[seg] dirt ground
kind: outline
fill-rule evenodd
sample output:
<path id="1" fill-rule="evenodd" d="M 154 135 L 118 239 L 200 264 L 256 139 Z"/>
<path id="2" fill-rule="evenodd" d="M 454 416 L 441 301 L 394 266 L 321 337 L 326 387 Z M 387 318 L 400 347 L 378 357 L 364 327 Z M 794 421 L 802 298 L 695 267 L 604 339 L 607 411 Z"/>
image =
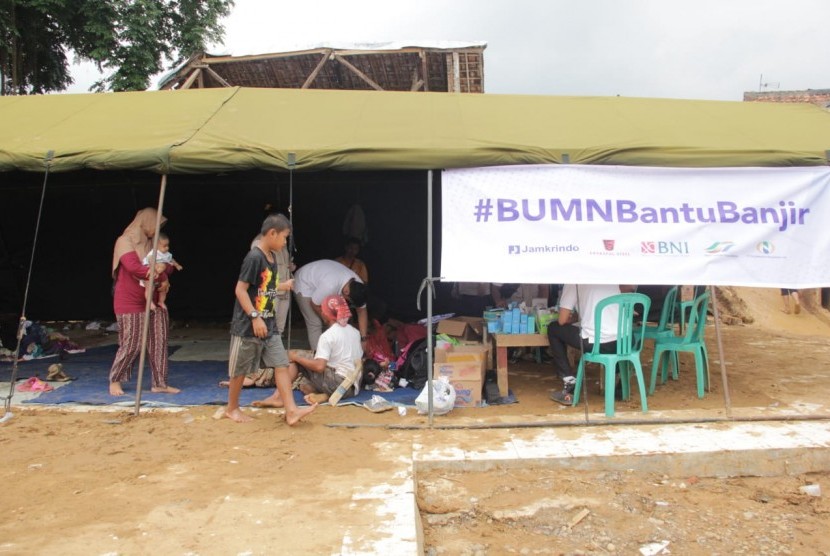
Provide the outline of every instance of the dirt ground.
<path id="1" fill-rule="evenodd" d="M 321 492 L 352 492 L 356 477 L 383 473 L 389 461 L 380 447 L 388 443 L 452 444 L 464 431 L 399 429 L 395 425 L 424 425 L 428 420 L 412 411 L 401 417 L 396 411 L 374 414 L 358 407 L 322 407 L 298 427 L 288 428 L 274 411 L 258 411 L 254 422 L 243 425 L 213 418 L 216 407 L 196 407 L 177 412 L 147 411 L 135 418 L 130 410 L 114 408 L 109 412 L 34 408 L 14 407 L 14 417 L 0 426 L 0 480 L 5 518 L 0 521 L 0 554 L 270 554 L 296 544 L 291 539 L 313 539 L 314 554 L 339 554 L 343 539 L 325 523 L 350 521 L 358 516 L 335 511 Z M 428 472 L 419 478 L 418 496 L 428 554 L 630 554 L 664 539 L 674 554 L 830 554 L 829 474 L 795 477 L 726 479 L 652 476 L 636 473 L 594 473 L 515 469 L 482 473 Z M 830 382 L 830 318 L 812 297 L 806 298 L 802 315 L 783 315 L 777 290 L 738 290 L 726 316 L 752 323 L 722 326 L 723 356 L 719 355 L 713 325 L 706 330 L 712 364 L 712 390 L 701 400 L 696 397 L 692 358 L 682 360 L 679 380 L 662 385 L 648 401 L 650 412 L 683 409 L 708 414 L 723 415 L 725 402 L 719 361 L 726 362 L 731 409 L 792 407 L 797 412 L 825 412 Z M 481 423 L 540 418 L 554 420 L 585 410 L 559 406 L 548 399 L 548 390 L 560 387 L 545 365 L 526 361 L 510 367 L 510 386 L 518 400 L 517 404 L 455 410 L 436 423 Z M 299 501 L 303 512 L 289 523 L 273 522 L 281 500 Z M 225 334 L 225 327 L 206 330 L 194 326 L 173 330 L 174 340 Z M 594 373 L 588 377 L 589 411 L 603 411 Z M 641 416 L 637 396 L 617 404 L 618 415 Z M 824 496 L 811 498 L 798 490 L 807 483 L 820 483 Z M 101 339 L 84 335 L 72 339 L 91 344 Z M 243 503 L 234 505 L 231 512 L 226 501 L 232 498 Z"/>

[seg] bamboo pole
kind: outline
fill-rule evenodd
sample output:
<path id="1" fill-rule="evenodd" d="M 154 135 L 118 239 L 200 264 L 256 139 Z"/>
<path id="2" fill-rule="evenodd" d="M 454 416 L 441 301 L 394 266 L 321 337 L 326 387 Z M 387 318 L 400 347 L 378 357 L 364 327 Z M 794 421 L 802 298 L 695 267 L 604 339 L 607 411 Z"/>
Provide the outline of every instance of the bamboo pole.
<path id="1" fill-rule="evenodd" d="M 146 296 L 144 319 L 142 329 L 138 372 L 136 388 L 134 415 L 139 415 L 143 377 L 143 373 L 146 356 L 146 349 L 149 329 L 150 315 L 150 309 L 152 296 Z M 167 181 L 167 175 L 163 174 L 161 180 L 160 190 L 152 252 L 153 254 L 149 264 L 151 271 L 155 267 L 159 235 Z M 155 272 L 150 271 L 146 287 L 152 292 L 155 285 Z M 167 349 L 166 345 L 159 349 Z"/>

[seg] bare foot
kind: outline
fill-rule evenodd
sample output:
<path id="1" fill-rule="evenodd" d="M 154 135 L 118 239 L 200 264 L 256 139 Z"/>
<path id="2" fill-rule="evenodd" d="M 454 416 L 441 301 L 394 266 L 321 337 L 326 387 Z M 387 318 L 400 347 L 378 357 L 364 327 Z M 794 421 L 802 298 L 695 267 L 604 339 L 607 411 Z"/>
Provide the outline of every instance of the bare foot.
<path id="1" fill-rule="evenodd" d="M 315 403 L 307 407 L 297 407 L 296 411 L 290 412 L 286 412 L 285 417 L 286 422 L 290 426 L 294 425 L 313 412 L 317 409 L 318 405 L 319 404 Z"/>
<path id="2" fill-rule="evenodd" d="M 255 385 L 254 381 L 246 377 L 243 382 L 242 388 L 249 388 Z M 225 387 L 225 388 L 229 387 L 229 381 L 227 380 L 222 380 L 224 381 L 220 381 L 218 385 L 221 387 Z"/>
<path id="3" fill-rule="evenodd" d="M 267 408 L 280 408 L 284 407 L 284 403 L 279 395 L 272 395 L 267 398 L 260 400 L 253 401 L 251 405 L 254 407 Z"/>
<path id="4" fill-rule="evenodd" d="M 168 385 L 168 386 L 159 387 L 155 387 L 151 388 L 151 392 L 155 393 L 159 393 L 176 394 L 181 392 L 181 390 L 177 388 Z"/>
<path id="5" fill-rule="evenodd" d="M 122 388 L 121 383 L 117 382 L 111 382 L 109 386 L 109 391 L 110 395 L 115 396 L 124 396 L 125 394 Z"/>
<path id="6" fill-rule="evenodd" d="M 800 303 L 796 302 L 794 305 L 794 312 L 796 315 L 800 314 L 801 310 L 801 306 Z"/>
<path id="7" fill-rule="evenodd" d="M 327 402 L 329 398 L 329 395 L 321 393 L 310 393 L 306 395 L 305 394 L 304 399 L 309 405 L 313 405 Z"/>
<path id="8" fill-rule="evenodd" d="M 253 418 L 241 412 L 238 408 L 231 411 L 225 411 L 223 416 L 235 422 L 240 423 L 253 421 Z"/>

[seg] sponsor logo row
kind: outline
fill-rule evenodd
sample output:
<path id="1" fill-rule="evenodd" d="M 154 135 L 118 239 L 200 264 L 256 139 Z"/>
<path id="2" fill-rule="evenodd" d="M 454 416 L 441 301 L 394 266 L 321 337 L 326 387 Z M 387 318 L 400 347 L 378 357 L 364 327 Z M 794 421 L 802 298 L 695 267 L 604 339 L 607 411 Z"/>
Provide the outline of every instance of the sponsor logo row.
<path id="1" fill-rule="evenodd" d="M 691 254 L 688 241 L 660 241 L 640 241 L 639 255 L 660 255 L 681 256 Z M 583 250 L 580 246 L 572 244 L 523 245 L 513 244 L 508 246 L 508 254 L 513 255 L 544 253 L 575 253 Z M 722 241 L 716 241 L 699 251 L 706 255 L 721 256 L 738 256 L 731 253 L 737 243 L 727 240 Z M 607 255 L 628 256 L 635 254 L 628 250 L 618 250 L 614 239 L 602 240 L 602 250 L 598 246 L 587 250 L 588 254 L 595 255 Z M 762 241 L 755 244 L 754 248 L 755 256 L 773 256 L 776 250 L 775 244 L 770 241 Z"/>

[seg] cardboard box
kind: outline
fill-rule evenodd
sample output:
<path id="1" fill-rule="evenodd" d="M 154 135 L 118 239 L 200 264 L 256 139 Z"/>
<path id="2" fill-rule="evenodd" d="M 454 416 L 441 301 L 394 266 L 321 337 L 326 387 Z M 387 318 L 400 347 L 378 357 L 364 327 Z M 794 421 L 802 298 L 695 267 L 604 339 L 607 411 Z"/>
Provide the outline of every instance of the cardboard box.
<path id="1" fill-rule="evenodd" d="M 475 362 L 458 362 L 452 363 L 434 363 L 433 378 L 436 379 L 442 376 L 446 376 L 455 389 L 456 397 L 454 407 L 476 407 L 481 406 L 484 375 L 480 365 Z"/>
<path id="2" fill-rule="evenodd" d="M 479 317 L 465 317 L 461 316 L 444 319 L 438 322 L 436 330 L 436 334 L 444 334 L 466 340 L 481 340 L 485 323 L 484 319 Z"/>
<path id="3" fill-rule="evenodd" d="M 434 357 L 435 363 L 474 363 L 480 366 L 482 375 L 485 373 L 489 359 L 489 347 L 481 343 L 474 343 L 452 346 L 448 349 L 436 349 Z"/>

